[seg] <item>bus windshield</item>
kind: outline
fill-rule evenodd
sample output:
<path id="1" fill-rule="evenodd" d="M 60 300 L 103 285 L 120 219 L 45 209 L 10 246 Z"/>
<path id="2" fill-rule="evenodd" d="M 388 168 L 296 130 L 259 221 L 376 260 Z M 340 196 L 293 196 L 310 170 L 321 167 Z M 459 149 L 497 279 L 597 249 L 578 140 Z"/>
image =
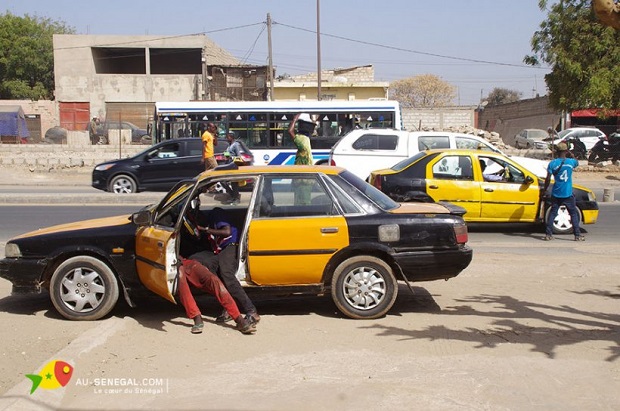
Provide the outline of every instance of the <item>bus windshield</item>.
<path id="1" fill-rule="evenodd" d="M 342 135 L 356 128 L 385 128 L 402 129 L 402 123 L 399 102 L 384 100 L 355 100 L 353 101 L 290 101 L 218 102 L 209 101 L 193 102 L 156 102 L 153 127 L 155 142 L 182 137 L 200 137 L 205 130 L 207 123 L 212 122 L 218 127 L 218 136 L 223 138 L 228 131 L 233 131 L 238 139 L 242 140 L 253 153 L 256 165 L 273 164 L 293 164 L 296 149 L 288 132 L 289 124 L 297 113 L 308 113 L 317 124 L 311 141 L 315 164 L 324 164 L 328 162 L 329 151 Z"/>

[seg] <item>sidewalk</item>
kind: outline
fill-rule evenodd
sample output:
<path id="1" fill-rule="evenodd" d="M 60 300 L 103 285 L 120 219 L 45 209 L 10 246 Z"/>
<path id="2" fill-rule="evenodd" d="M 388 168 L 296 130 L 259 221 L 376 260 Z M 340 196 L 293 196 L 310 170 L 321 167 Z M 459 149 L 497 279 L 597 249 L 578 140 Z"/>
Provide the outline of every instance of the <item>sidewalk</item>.
<path id="1" fill-rule="evenodd" d="M 33 186 L 33 192 L 17 192 L 0 193 L 0 204 L 99 204 L 103 205 L 118 204 L 126 204 L 147 205 L 161 200 L 166 192 L 147 192 L 132 194 L 116 194 L 93 189 L 93 193 L 63 193 L 61 197 L 57 194 L 36 192 L 36 187 L 53 186 L 80 187 L 91 188 L 91 170 L 85 171 L 70 170 L 45 173 L 41 172 L 31 172 L 27 167 L 0 167 L 0 187 L 20 187 Z"/>

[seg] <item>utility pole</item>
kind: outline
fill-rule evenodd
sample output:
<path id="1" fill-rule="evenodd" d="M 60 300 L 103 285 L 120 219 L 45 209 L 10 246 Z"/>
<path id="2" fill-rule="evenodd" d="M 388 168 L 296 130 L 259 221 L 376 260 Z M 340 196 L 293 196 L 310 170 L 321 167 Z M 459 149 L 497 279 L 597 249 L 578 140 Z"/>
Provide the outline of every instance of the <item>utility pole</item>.
<path id="1" fill-rule="evenodd" d="M 317 13 L 317 100 L 320 101 L 322 92 L 321 91 L 321 58 L 320 35 L 320 0 L 317 0 L 317 7 L 316 5 Z"/>
<path id="2" fill-rule="evenodd" d="M 268 13 L 267 16 L 268 41 L 268 71 L 269 89 L 268 100 L 273 102 L 274 96 L 273 62 L 272 53 L 272 44 L 271 29 L 272 25 L 270 13 Z"/>

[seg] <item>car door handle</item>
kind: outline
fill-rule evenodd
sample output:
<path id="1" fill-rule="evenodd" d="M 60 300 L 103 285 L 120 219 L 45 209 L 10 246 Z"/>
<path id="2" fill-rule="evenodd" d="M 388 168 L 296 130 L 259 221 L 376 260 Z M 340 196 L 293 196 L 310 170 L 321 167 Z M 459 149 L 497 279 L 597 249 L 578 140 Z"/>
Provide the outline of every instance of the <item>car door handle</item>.
<path id="1" fill-rule="evenodd" d="M 429 188 L 432 189 L 437 189 L 440 188 L 436 185 L 429 185 Z"/>
<path id="2" fill-rule="evenodd" d="M 488 192 L 493 192 L 495 191 L 491 188 L 487 187 L 483 189 L 485 190 L 483 191 Z"/>
<path id="3" fill-rule="evenodd" d="M 339 231 L 340 230 L 336 227 L 324 227 L 322 228 L 321 229 L 321 233 L 327 234 L 330 233 L 338 233 Z"/>

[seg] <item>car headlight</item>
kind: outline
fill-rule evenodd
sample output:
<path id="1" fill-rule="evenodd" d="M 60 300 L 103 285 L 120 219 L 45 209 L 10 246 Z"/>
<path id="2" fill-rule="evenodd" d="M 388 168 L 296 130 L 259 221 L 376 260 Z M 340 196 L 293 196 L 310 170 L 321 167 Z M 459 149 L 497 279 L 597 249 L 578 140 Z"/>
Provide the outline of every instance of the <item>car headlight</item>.
<path id="1" fill-rule="evenodd" d="M 14 258 L 21 257 L 22 255 L 20 249 L 18 245 L 14 243 L 7 243 L 5 247 L 5 257 L 8 258 Z"/>
<path id="2" fill-rule="evenodd" d="M 587 192 L 588 198 L 588 200 L 591 201 L 596 201 L 596 197 L 594 192 L 593 191 L 589 191 Z"/>
<path id="3" fill-rule="evenodd" d="M 103 164 L 105 165 L 100 165 L 95 167 L 95 170 L 98 171 L 105 171 L 113 167 L 115 165 L 113 164 Z"/>

